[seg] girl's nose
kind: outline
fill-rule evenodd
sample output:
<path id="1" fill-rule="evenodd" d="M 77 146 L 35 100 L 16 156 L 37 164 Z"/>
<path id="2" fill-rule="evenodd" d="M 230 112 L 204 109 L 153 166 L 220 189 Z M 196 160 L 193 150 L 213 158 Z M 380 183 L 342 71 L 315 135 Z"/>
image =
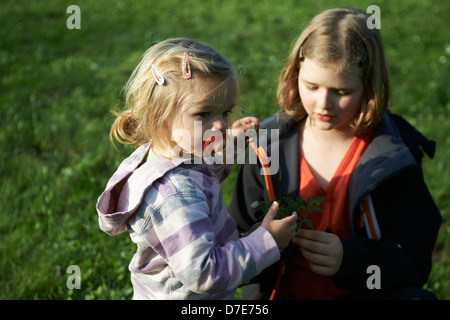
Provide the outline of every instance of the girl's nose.
<path id="1" fill-rule="evenodd" d="M 320 94 L 319 98 L 318 99 L 318 107 L 321 109 L 328 109 L 331 107 L 332 103 L 331 95 L 329 91 L 330 90 L 323 90 Z"/>
<path id="2" fill-rule="evenodd" d="M 222 119 L 218 119 L 213 122 L 213 129 L 220 131 L 222 131 L 226 130 L 227 127 L 225 121 Z"/>

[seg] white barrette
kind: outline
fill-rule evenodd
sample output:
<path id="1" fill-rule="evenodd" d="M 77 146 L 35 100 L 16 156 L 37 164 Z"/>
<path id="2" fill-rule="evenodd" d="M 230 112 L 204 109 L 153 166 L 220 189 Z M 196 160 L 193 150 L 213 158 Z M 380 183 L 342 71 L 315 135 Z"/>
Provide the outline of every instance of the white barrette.
<path id="1" fill-rule="evenodd" d="M 158 85 L 163 85 L 165 80 L 164 78 L 154 65 L 152 65 L 152 73 L 154 78 Z M 155 72 L 156 72 L 159 78 L 159 79 L 156 77 Z"/>

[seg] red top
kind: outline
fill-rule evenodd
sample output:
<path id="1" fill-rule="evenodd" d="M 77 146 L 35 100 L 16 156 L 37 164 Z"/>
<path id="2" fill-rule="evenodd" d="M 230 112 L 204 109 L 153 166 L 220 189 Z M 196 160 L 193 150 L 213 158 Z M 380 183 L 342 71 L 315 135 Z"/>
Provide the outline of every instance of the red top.
<path id="1" fill-rule="evenodd" d="M 341 240 L 352 236 L 352 230 L 350 214 L 348 191 L 348 184 L 352 172 L 371 140 L 371 133 L 354 137 L 345 155 L 325 191 L 315 179 L 306 161 L 299 151 L 300 167 L 299 191 L 303 199 L 311 197 L 325 196 L 327 198 L 321 202 L 322 213 L 314 211 L 308 216 L 316 231 L 327 231 L 338 235 Z M 331 277 L 314 274 L 309 267 L 309 263 L 301 254 L 299 247 L 295 246 L 288 264 L 277 295 L 278 299 L 334 299 L 341 298 L 351 293 L 337 287 Z M 303 215 L 306 214 L 301 209 L 299 213 Z M 309 228 L 304 224 L 301 228 Z"/>

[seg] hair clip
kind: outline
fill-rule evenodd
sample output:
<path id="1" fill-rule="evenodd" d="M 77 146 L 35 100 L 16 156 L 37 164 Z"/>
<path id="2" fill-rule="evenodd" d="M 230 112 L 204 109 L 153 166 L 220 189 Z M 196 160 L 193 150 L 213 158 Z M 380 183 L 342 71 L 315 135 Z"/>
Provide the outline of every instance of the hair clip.
<path id="1" fill-rule="evenodd" d="M 183 78 L 187 79 L 191 78 L 191 69 L 188 54 L 187 50 L 186 52 L 185 50 L 184 54 L 182 66 L 182 70 Z"/>
<path id="2" fill-rule="evenodd" d="M 152 74 L 154 78 L 158 85 L 163 85 L 165 80 L 164 78 L 154 65 L 152 63 Z M 156 77 L 155 72 L 156 72 L 159 78 Z"/>
<path id="3" fill-rule="evenodd" d="M 299 58 L 300 62 L 304 61 L 305 58 L 303 54 L 303 46 L 301 46 L 300 51 Z"/>

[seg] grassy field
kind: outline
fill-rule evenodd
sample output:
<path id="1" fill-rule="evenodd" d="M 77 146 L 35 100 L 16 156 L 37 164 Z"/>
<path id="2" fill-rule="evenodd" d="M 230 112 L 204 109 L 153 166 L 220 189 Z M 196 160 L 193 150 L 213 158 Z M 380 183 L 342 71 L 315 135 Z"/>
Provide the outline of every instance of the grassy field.
<path id="1" fill-rule="evenodd" d="M 437 143 L 437 154 L 433 160 L 426 158 L 423 165 L 427 183 L 444 219 L 433 258 L 434 264 L 427 287 L 441 299 L 450 299 L 450 178 L 448 164 L 450 149 L 450 131 L 449 68 L 450 60 L 449 19 L 450 1 L 322 1 L 258 1 L 254 0 L 204 1 L 200 0 L 128 1 L 41 1 L 3 0 L 0 5 L 0 208 L 0 299 L 130 299 L 132 294 L 128 265 L 135 248 L 131 245 L 127 233 L 111 238 L 99 230 L 95 204 L 109 177 L 123 158 L 132 150 L 120 145 L 116 151 L 107 139 L 112 119 L 109 111 L 123 100 L 122 87 L 145 50 L 157 41 L 176 36 L 194 37 L 222 51 L 239 70 L 241 89 L 241 110 L 246 115 L 255 115 L 263 119 L 276 111 L 275 95 L 278 76 L 293 41 L 312 17 L 323 10 L 339 6 L 354 6 L 365 10 L 369 5 L 376 4 L 381 8 L 381 28 L 391 75 L 392 91 L 391 110 L 401 114 Z M 81 30 L 69 30 L 65 23 L 70 16 L 65 9 L 73 3 L 81 8 Z M 67 267 L 78 265 L 81 272 L 81 289 L 69 289 Z M 230 201 L 232 178 L 223 184 L 225 200 Z"/>

